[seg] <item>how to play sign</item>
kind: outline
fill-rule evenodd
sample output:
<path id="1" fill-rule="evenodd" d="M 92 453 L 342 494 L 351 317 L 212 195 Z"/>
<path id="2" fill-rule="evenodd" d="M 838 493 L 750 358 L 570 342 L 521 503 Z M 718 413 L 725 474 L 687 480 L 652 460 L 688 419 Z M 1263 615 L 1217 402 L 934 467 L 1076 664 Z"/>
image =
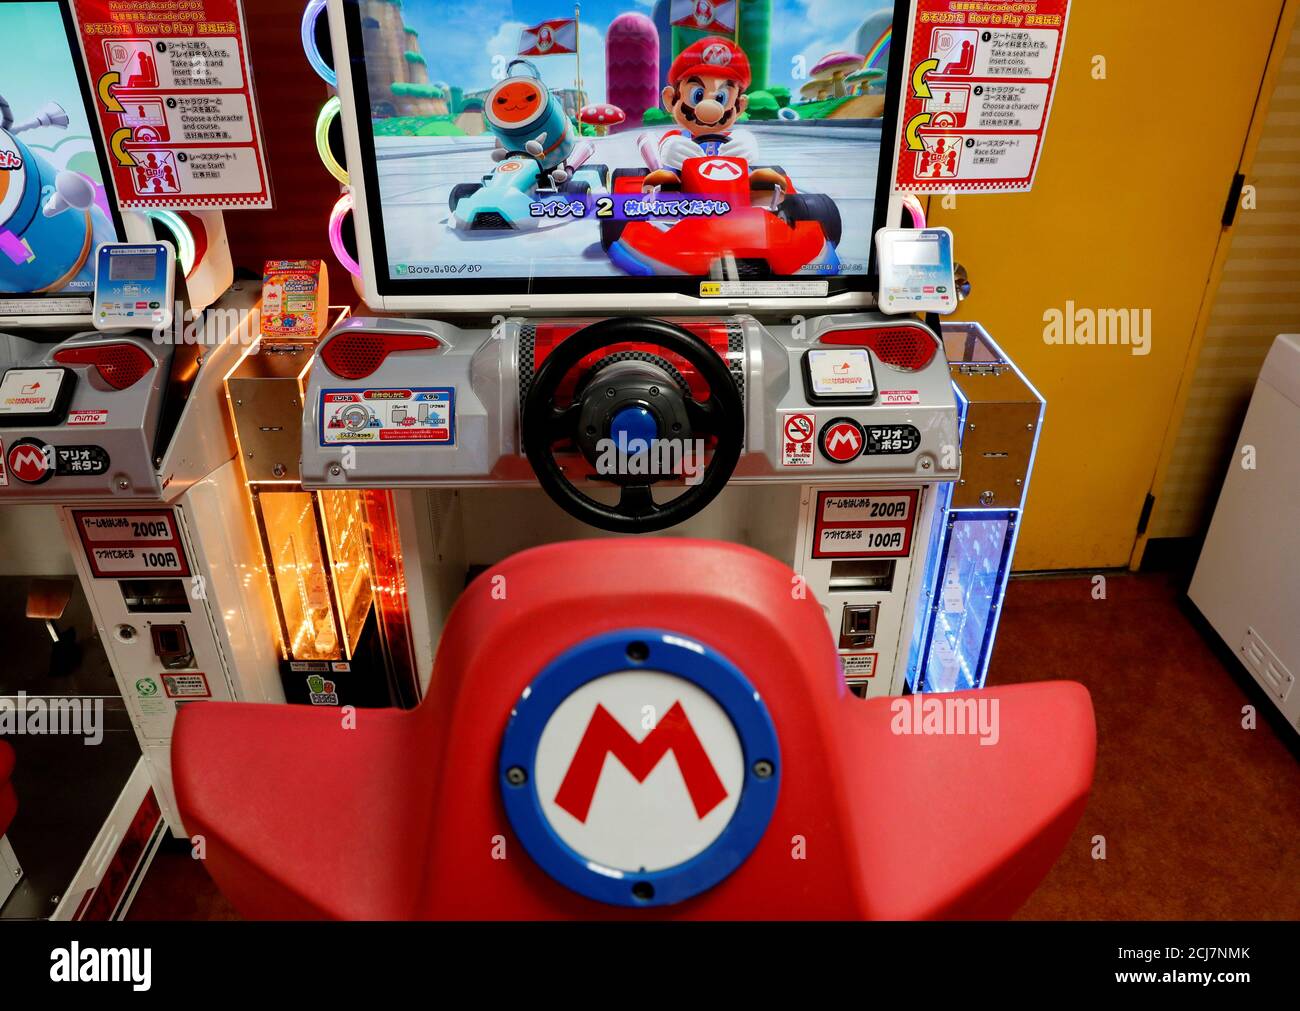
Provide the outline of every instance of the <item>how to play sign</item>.
<path id="1" fill-rule="evenodd" d="M 1042 150 L 1066 38 L 1070 0 L 917 0 L 907 42 L 903 100 L 897 133 L 894 190 L 920 193 L 981 192 L 1021 192 L 1031 190 Z"/>
<path id="2" fill-rule="evenodd" d="M 252 81 L 241 0 L 190 0 L 184 3 L 155 3 L 144 0 L 73 0 L 82 47 L 110 157 L 119 204 L 124 209 L 160 207 L 200 210 L 271 207 L 270 188 Z"/>

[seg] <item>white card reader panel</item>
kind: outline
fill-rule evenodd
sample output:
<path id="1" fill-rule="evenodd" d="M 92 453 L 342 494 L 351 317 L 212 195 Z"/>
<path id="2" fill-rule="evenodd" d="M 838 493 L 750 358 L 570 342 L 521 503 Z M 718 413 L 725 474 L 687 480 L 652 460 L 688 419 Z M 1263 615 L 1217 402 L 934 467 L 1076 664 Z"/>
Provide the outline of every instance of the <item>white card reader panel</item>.
<path id="1" fill-rule="evenodd" d="M 880 282 L 878 308 L 883 312 L 891 315 L 932 312 L 945 315 L 954 312 L 957 306 L 952 233 L 948 228 L 938 227 L 918 230 L 885 228 L 876 233 L 876 243 Z"/>
<path id="2" fill-rule="evenodd" d="M 176 253 L 170 242 L 140 243 L 103 243 L 97 250 L 93 319 L 95 327 L 102 331 L 134 329 L 161 329 L 169 327 L 173 320 Z"/>

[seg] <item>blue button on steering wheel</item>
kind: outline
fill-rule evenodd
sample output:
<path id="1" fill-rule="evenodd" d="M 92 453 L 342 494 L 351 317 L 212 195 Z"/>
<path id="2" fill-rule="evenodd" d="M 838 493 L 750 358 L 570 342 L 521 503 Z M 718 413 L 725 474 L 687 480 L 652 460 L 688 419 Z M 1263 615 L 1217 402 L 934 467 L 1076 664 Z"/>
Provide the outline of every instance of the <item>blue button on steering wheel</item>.
<path id="1" fill-rule="evenodd" d="M 648 409 L 638 406 L 628 406 L 615 414 L 610 423 L 610 437 L 620 448 L 625 446 L 628 452 L 635 453 L 647 451 L 658 434 L 658 424 L 654 416 Z M 636 440 L 641 440 L 641 445 L 637 444 Z"/>

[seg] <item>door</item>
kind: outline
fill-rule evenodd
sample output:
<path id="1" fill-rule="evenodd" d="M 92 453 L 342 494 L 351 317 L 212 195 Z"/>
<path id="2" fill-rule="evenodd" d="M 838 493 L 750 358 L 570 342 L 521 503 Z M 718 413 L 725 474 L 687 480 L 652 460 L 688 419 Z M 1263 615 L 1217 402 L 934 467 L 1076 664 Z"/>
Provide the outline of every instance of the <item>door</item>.
<path id="1" fill-rule="evenodd" d="M 1284 0 L 1181 0 L 1177 3 L 1088 0 L 1073 4 L 1066 47 L 1045 150 L 1032 194 L 930 199 L 930 221 L 954 229 L 956 258 L 968 268 L 974 289 L 957 316 L 983 322 L 1045 397 L 1048 408 L 1014 565 L 1020 570 L 1120 567 L 1128 563 L 1175 402 L 1221 235 L 1224 206 L 1242 153 Z M 1067 343 L 1090 334 L 1116 343 Z"/>

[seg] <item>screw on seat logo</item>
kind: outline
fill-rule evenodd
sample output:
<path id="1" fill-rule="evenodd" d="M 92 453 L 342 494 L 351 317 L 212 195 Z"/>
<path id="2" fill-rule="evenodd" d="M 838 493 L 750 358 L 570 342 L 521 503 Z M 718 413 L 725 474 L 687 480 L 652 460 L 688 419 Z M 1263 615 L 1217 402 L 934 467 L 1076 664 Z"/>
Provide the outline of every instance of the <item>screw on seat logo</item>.
<path id="1" fill-rule="evenodd" d="M 674 755 L 697 817 L 702 819 L 729 795 L 679 701 L 675 701 L 659 723 L 641 741 L 637 741 L 601 704 L 597 705 L 566 774 L 554 799 L 556 805 L 573 815 L 580 822 L 586 822 L 607 755 L 613 756 L 641 784 L 670 751 Z"/>

